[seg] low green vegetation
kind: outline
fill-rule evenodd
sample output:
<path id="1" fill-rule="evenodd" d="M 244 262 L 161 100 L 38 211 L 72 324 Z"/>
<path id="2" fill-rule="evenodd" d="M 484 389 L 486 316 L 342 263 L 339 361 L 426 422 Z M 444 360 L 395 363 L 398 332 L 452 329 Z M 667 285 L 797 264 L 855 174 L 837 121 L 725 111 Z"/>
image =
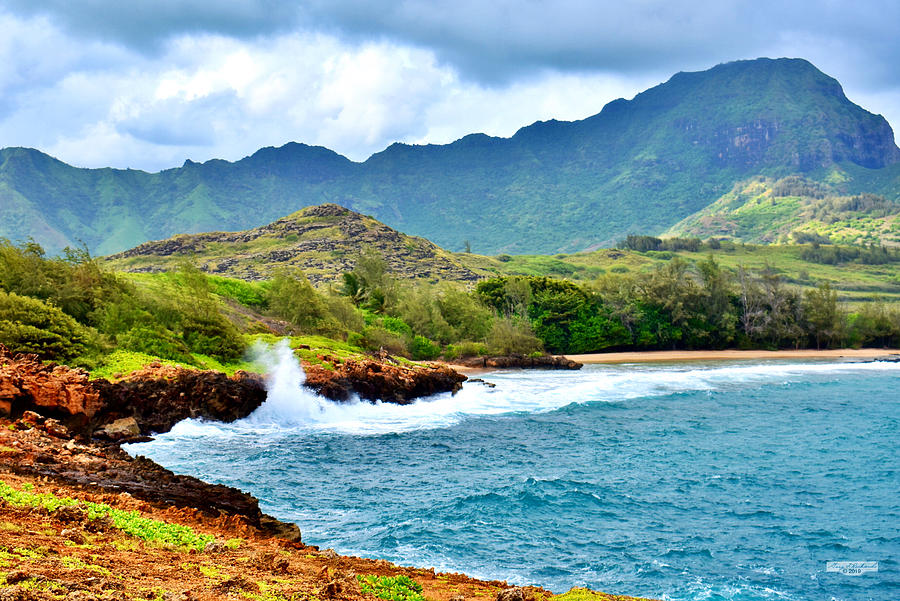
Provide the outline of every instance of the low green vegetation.
<path id="1" fill-rule="evenodd" d="M 0 480 L 0 499 L 16 507 L 38 507 L 51 512 L 63 507 L 78 507 L 85 511 L 87 519 L 94 520 L 108 518 L 112 526 L 130 535 L 146 541 L 171 546 L 182 549 L 193 549 L 202 551 L 208 543 L 213 541 L 215 537 L 197 532 L 186 526 L 168 523 L 144 517 L 136 512 L 117 509 L 105 504 L 83 501 L 66 497 L 60 497 L 51 493 L 34 491 L 32 486 L 25 486 L 21 491 Z"/>
<path id="2" fill-rule="evenodd" d="M 401 575 L 392 577 L 371 575 L 357 575 L 362 593 L 372 595 L 387 601 L 426 601 L 422 594 L 422 586 L 407 576 Z"/>

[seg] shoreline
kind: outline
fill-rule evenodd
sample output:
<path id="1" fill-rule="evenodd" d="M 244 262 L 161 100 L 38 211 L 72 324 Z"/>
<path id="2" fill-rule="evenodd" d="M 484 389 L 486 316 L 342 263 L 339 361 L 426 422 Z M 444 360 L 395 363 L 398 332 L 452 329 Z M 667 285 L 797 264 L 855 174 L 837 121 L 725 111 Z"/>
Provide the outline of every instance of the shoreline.
<path id="1" fill-rule="evenodd" d="M 0 354 L 0 486 L 0 531 L 4 544 L 0 567 L 0 590 L 19 599 L 58 599 L 62 593 L 76 592 L 78 601 L 109 599 L 164 599 L 170 601 L 207 601 L 240 597 L 278 601 L 320 599 L 324 601 L 376 601 L 357 576 L 369 582 L 404 576 L 430 601 L 548 601 L 557 595 L 536 585 L 514 586 L 499 580 L 484 580 L 432 568 L 399 566 L 385 560 L 354 557 L 302 543 L 300 524 L 281 521 L 262 512 L 257 498 L 238 489 L 175 473 L 144 457 L 128 455 L 119 445 L 171 427 L 171 423 L 193 414 L 225 422 L 247 415 L 258 405 L 259 380 L 248 375 L 228 379 L 222 374 L 165 372 L 173 378 L 145 378 L 124 384 L 141 390 L 118 390 L 109 381 L 95 389 L 86 372 L 39 362 L 34 356 Z M 639 598 L 575 589 L 571 596 L 561 595 L 561 601 L 645 601 Z M 103 509 L 104 515 L 90 516 L 87 503 Z"/>
<path id="2" fill-rule="evenodd" d="M 566 355 L 569 359 L 586 364 L 642 363 L 661 362 L 704 361 L 735 360 L 785 359 L 811 359 L 815 358 L 828 359 L 844 358 L 865 359 L 872 359 L 900 354 L 900 349 L 886 349 L 865 348 L 861 349 L 832 349 L 822 350 L 810 349 L 769 351 L 761 350 L 688 350 L 666 351 L 636 351 Z"/>
<path id="3" fill-rule="evenodd" d="M 77 442 L 54 420 L 29 412 L 17 420 L 0 417 L 0 521 L 5 557 L 0 567 L 0 590 L 9 598 L 43 600 L 66 598 L 87 601 L 106 599 L 163 599 L 171 601 L 214 601 L 228 597 L 280 601 L 319 599 L 326 601 L 378 601 L 372 592 L 364 590 L 360 579 L 408 578 L 428 601 L 550 601 L 558 596 L 561 601 L 648 601 L 652 600 L 576 588 L 558 595 L 537 585 L 511 585 L 507 581 L 473 578 L 462 573 L 394 564 L 385 560 L 345 555 L 302 542 L 297 524 L 281 522 L 259 511 L 257 498 L 233 488 L 209 484 L 190 476 L 177 475 L 146 458 L 128 456 L 117 443 Z M 86 503 L 98 504 L 128 519 L 89 516 Z M 203 503 L 210 497 L 227 497 L 238 503 Z M 37 502 L 20 499 L 32 493 L 39 496 Z M 46 498 L 62 499 L 64 504 L 47 503 Z M 179 494 L 186 488 L 194 489 L 192 495 Z"/>

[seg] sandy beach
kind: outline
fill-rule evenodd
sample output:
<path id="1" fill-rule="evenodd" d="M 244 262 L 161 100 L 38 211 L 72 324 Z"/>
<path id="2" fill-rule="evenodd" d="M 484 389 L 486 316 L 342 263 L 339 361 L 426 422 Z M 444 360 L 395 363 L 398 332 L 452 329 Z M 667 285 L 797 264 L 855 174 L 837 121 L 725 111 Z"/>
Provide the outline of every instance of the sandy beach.
<path id="1" fill-rule="evenodd" d="M 862 349 L 840 349 L 818 350 L 813 349 L 766 351 L 762 350 L 721 350 L 620 352 L 567 355 L 570 359 L 583 363 L 626 363 L 649 362 L 684 361 L 740 360 L 829 358 L 848 358 L 871 359 L 900 353 L 900 349 L 886 349 L 864 348 Z"/>

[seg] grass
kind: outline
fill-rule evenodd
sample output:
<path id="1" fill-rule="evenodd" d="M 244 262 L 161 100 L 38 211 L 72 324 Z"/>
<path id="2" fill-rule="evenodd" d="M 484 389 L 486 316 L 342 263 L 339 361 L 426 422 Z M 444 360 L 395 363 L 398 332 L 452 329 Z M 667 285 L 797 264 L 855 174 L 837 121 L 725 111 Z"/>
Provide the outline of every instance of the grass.
<path id="1" fill-rule="evenodd" d="M 713 250 L 705 248 L 697 252 L 679 251 L 662 253 L 651 251 L 645 252 L 617 249 L 603 249 L 590 252 L 555 256 L 554 259 L 572 266 L 572 274 L 566 278 L 577 281 L 590 281 L 604 274 L 649 272 L 678 256 L 693 265 L 711 256 L 723 267 L 733 271 L 741 267 L 752 270 L 773 269 L 790 283 L 805 289 L 815 288 L 820 282 L 830 282 L 844 302 L 866 302 L 880 298 L 886 301 L 900 301 L 900 263 L 877 265 L 846 263 L 835 265 L 820 264 L 803 260 L 801 254 L 809 245 L 764 245 L 724 243 L 721 249 Z M 521 255 L 503 259 L 460 254 L 461 259 L 469 262 L 470 268 L 498 275 L 554 275 L 541 271 L 546 256 Z"/>
<path id="2" fill-rule="evenodd" d="M 563 594 L 553 596 L 551 601 L 610 601 L 612 598 L 608 595 L 585 588 L 576 587 Z"/>
<path id="3" fill-rule="evenodd" d="M 124 511 L 105 504 L 83 501 L 66 497 L 60 497 L 50 493 L 34 492 L 33 487 L 23 486 L 23 490 L 18 490 L 0 480 L 0 499 L 14 506 L 42 508 L 50 513 L 60 507 L 75 506 L 83 508 L 86 512 L 88 519 L 94 520 L 108 517 L 114 527 L 130 535 L 148 542 L 157 543 L 183 549 L 193 549 L 202 551 L 208 543 L 214 540 L 214 536 L 198 533 L 186 526 L 164 522 L 142 516 L 134 511 Z"/>
<path id="4" fill-rule="evenodd" d="M 333 367 L 329 362 L 324 362 L 317 355 L 332 356 L 341 360 L 354 359 L 359 360 L 367 357 L 366 350 L 342 341 L 316 335 L 289 336 L 290 345 L 296 357 L 314 365 L 320 364 Z M 269 334 L 257 334 L 246 337 L 251 345 L 257 342 L 273 345 L 284 337 Z M 300 348 L 306 346 L 310 348 Z"/>
<path id="5" fill-rule="evenodd" d="M 110 570 L 102 566 L 87 563 L 75 556 L 65 556 L 60 558 L 60 560 L 64 567 L 71 569 L 80 569 L 94 572 L 106 576 L 111 576 L 113 575 Z"/>
<path id="6" fill-rule="evenodd" d="M 387 601 L 425 601 L 421 594 L 422 586 L 407 576 L 401 575 L 394 577 L 371 575 L 357 575 L 363 594 L 370 594 Z"/>
<path id="7" fill-rule="evenodd" d="M 191 367 L 200 369 L 220 371 L 230 376 L 239 370 L 254 372 L 260 372 L 262 368 L 258 364 L 248 361 L 240 361 L 229 363 L 223 363 L 212 357 L 200 354 L 192 354 L 193 361 L 189 364 L 161 358 L 143 353 L 118 349 L 103 357 L 99 366 L 89 372 L 92 378 L 100 378 L 113 379 L 118 374 L 126 375 L 134 371 L 139 370 L 152 363 L 157 362 L 164 365 Z"/>

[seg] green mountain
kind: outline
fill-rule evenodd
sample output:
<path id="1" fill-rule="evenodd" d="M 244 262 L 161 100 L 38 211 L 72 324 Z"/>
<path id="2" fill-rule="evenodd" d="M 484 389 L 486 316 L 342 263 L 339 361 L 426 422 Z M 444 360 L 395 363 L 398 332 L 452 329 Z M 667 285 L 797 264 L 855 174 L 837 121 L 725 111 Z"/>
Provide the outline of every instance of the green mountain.
<path id="1" fill-rule="evenodd" d="M 181 234 L 165 240 L 145 243 L 127 251 L 108 257 L 105 261 L 108 266 L 118 271 L 139 272 L 173 271 L 185 259 L 207 273 L 249 280 L 269 279 L 281 268 L 299 268 L 314 284 L 339 282 L 341 274 L 352 271 L 361 252 L 371 250 L 384 258 L 392 275 L 401 279 L 422 279 L 430 281 L 475 281 L 480 276 L 462 264 L 458 258 L 423 238 L 408 236 L 390 228 L 372 218 L 333 204 L 324 204 L 307 208 L 262 227 L 236 232 L 215 232 L 199 234 Z"/>
<path id="2" fill-rule="evenodd" d="M 703 72 L 683 73 L 628 100 L 614 100 L 595 116 L 576 122 L 547 121 L 524 127 L 509 139 L 473 134 L 447 145 L 412 146 L 398 143 L 358 164 L 327 149 L 291 143 L 279 148 L 265 148 L 235 163 L 216 160 L 155 173 L 127 170 L 74 168 L 30 148 L 11 148 L 0 151 L 0 235 L 19 240 L 31 235 L 52 251 L 81 240 L 95 253 L 105 254 L 178 233 L 255 228 L 306 206 L 333 202 L 373 216 L 402 231 L 426 237 L 448 249 L 462 249 L 467 241 L 479 253 L 553 253 L 595 248 L 632 233 L 660 233 L 729 192 L 737 182 L 758 175 L 775 178 L 796 174 L 818 181 L 834 181 L 839 194 L 878 193 L 892 200 L 900 197 L 900 153 L 888 122 L 849 101 L 836 81 L 802 59 L 759 59 L 723 64 Z"/>
<path id="3" fill-rule="evenodd" d="M 665 236 L 697 237 L 701 238 L 720 237 L 751 243 L 800 243 L 809 242 L 888 246 L 900 246 L 900 199 L 890 199 L 870 194 L 845 195 L 836 191 L 836 186 L 792 176 L 778 180 L 762 177 L 757 177 L 737 183 L 732 190 L 713 203 L 676 224 L 666 232 Z"/>

